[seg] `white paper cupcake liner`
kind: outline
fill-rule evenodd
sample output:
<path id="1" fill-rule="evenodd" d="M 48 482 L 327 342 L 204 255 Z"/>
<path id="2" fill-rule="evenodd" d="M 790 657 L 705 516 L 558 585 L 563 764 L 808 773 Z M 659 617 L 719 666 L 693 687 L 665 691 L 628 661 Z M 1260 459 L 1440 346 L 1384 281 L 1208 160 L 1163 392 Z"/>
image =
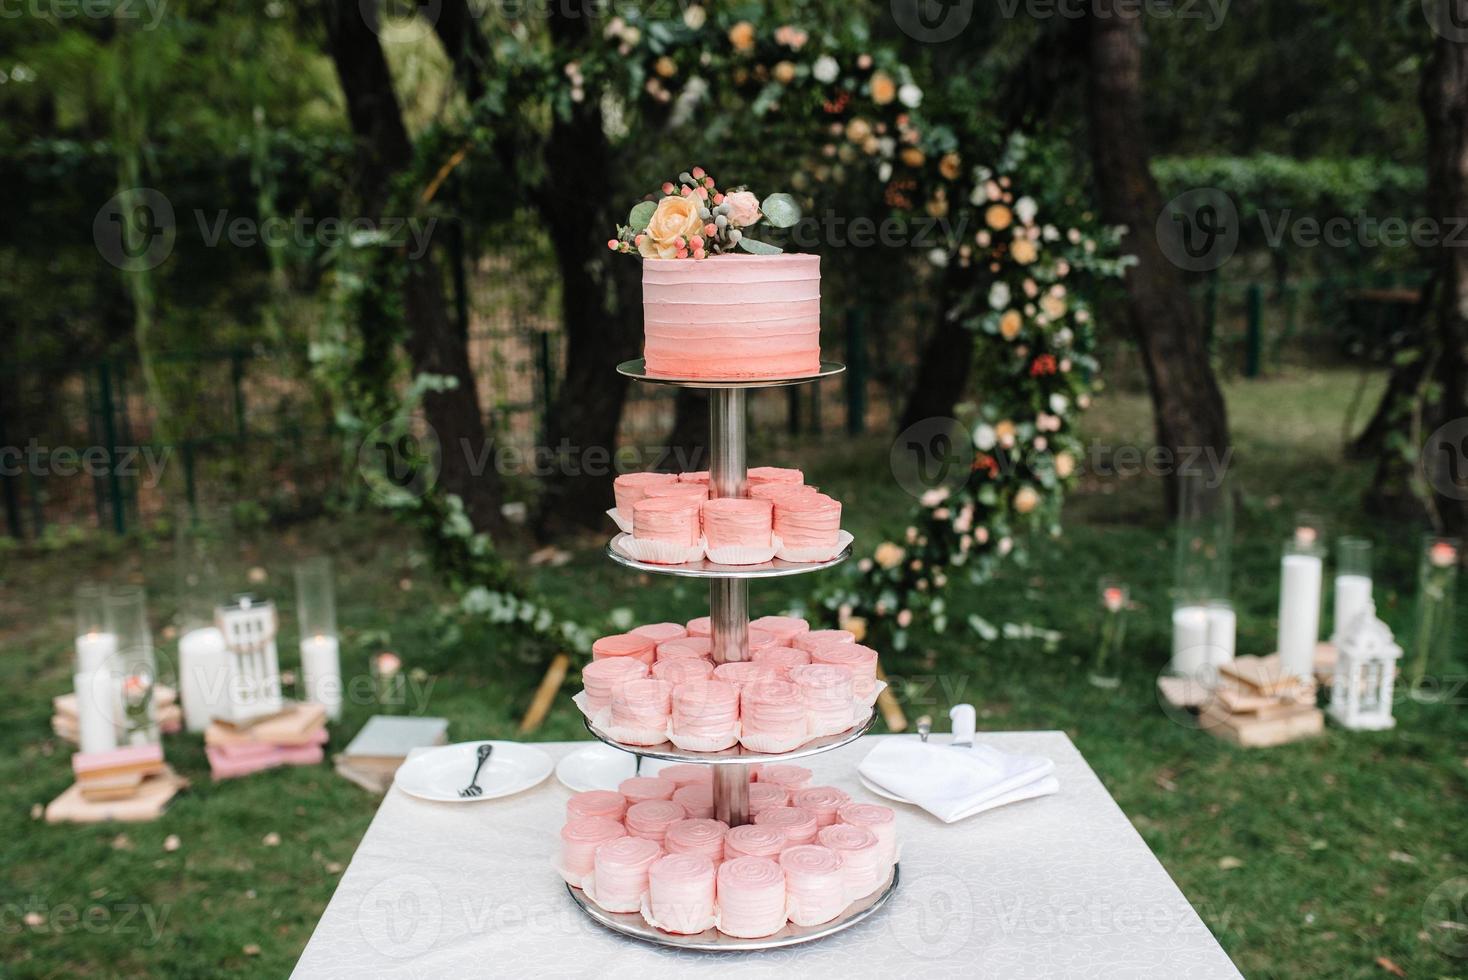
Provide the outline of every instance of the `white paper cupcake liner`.
<path id="1" fill-rule="evenodd" d="M 783 547 L 775 554 L 779 559 L 797 563 L 814 563 L 832 560 L 854 541 L 854 536 L 843 529 L 838 532 L 837 539 L 833 547 L 799 548 Z"/>
<path id="2" fill-rule="evenodd" d="M 610 712 L 601 723 L 593 722 L 596 728 L 615 741 L 630 745 L 649 746 L 658 745 L 668 740 L 666 726 L 661 728 L 610 725 Z"/>
<path id="3" fill-rule="evenodd" d="M 633 530 L 633 526 L 630 516 L 624 516 L 622 512 L 615 507 L 606 511 L 606 513 L 614 522 L 622 533 L 631 534 Z"/>
<path id="4" fill-rule="evenodd" d="M 678 929 L 672 929 L 654 917 L 651 911 L 650 895 L 645 892 L 640 910 L 643 919 L 651 926 L 664 932 L 676 935 L 695 935 L 717 926 L 717 916 L 711 914 L 707 919 L 695 924 L 698 928 Z"/>
<path id="5" fill-rule="evenodd" d="M 613 539 L 613 547 L 623 555 L 636 561 L 662 565 L 678 565 L 700 560 L 704 557 L 705 549 L 701 539 L 699 544 L 694 546 L 680 545 L 669 542 L 641 540 L 634 537 L 630 534 L 625 533 Z"/>
<path id="6" fill-rule="evenodd" d="M 770 754 L 777 754 L 792 751 L 800 747 L 811 739 L 811 735 L 803 733 L 798 736 L 781 736 L 762 733 L 740 734 L 739 743 L 751 751 Z"/>
<path id="7" fill-rule="evenodd" d="M 740 726 L 736 723 L 730 730 L 716 735 L 694 736 L 680 733 L 670 727 L 667 739 L 683 751 L 713 752 L 730 748 L 740 742 Z"/>
<path id="8" fill-rule="evenodd" d="M 743 546 L 725 546 L 717 548 L 708 547 L 705 551 L 708 560 L 720 565 L 742 566 L 764 564 L 772 561 L 783 545 L 778 536 L 771 535 L 771 544 L 767 547 Z"/>
<path id="9" fill-rule="evenodd" d="M 800 927 L 808 927 L 822 924 L 833 920 L 841 915 L 851 903 L 843 902 L 842 907 L 832 914 L 821 919 L 812 919 L 807 916 L 797 916 L 796 903 L 793 899 L 787 899 L 786 913 L 788 921 Z"/>
<path id="10" fill-rule="evenodd" d="M 832 718 L 824 717 L 827 713 L 822 710 L 820 719 L 808 713 L 807 722 L 809 730 L 808 738 L 817 738 L 839 734 L 848 730 L 854 725 L 858 713 L 854 711 L 846 715 L 844 722 L 839 718 Z"/>

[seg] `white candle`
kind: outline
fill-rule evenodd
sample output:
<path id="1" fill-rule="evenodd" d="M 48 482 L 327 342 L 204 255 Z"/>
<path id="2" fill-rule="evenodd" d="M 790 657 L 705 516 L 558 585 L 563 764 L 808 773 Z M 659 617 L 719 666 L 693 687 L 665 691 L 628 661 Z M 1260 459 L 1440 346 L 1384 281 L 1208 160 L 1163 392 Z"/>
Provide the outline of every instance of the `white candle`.
<path id="1" fill-rule="evenodd" d="M 1287 676 L 1308 677 L 1313 674 L 1315 649 L 1319 639 L 1319 625 L 1323 568 L 1322 558 L 1311 554 L 1287 554 L 1282 558 L 1278 637 L 1278 649 L 1282 670 Z"/>
<path id="2" fill-rule="evenodd" d="M 77 636 L 75 642 L 77 662 L 76 672 L 80 674 L 110 667 L 109 662 L 118 651 L 118 638 L 114 633 L 93 631 Z"/>
<path id="3" fill-rule="evenodd" d="M 1216 605 L 1208 607 L 1207 613 L 1208 621 L 1207 629 L 1208 661 L 1215 666 L 1219 666 L 1230 662 L 1235 658 L 1237 617 L 1235 610 L 1227 606 Z"/>
<path id="4" fill-rule="evenodd" d="M 190 630 L 179 638 L 179 656 L 180 696 L 187 730 L 191 732 L 203 732 L 213 720 L 223 714 L 219 709 L 225 698 L 227 681 L 225 640 L 220 630 L 212 626 Z"/>
<path id="5" fill-rule="evenodd" d="M 74 685 L 77 699 L 80 751 L 84 753 L 98 753 L 112 751 L 118 747 L 118 727 L 121 722 L 120 683 L 106 666 L 74 674 Z"/>
<path id="6" fill-rule="evenodd" d="M 1175 609 L 1173 613 L 1173 625 L 1174 631 L 1171 670 L 1178 675 L 1197 678 L 1208 661 L 1207 653 L 1208 641 L 1208 610 L 1201 606 L 1186 606 Z"/>
<path id="7" fill-rule="evenodd" d="M 1355 574 L 1336 575 L 1334 582 L 1334 637 L 1338 641 L 1355 620 L 1367 609 L 1371 602 L 1373 593 L 1373 583 L 1370 576 Z"/>
<path id="8" fill-rule="evenodd" d="M 336 637 L 327 635 L 317 635 L 301 639 L 300 648 L 305 684 L 305 700 L 326 706 L 328 718 L 335 721 L 340 718 L 342 702 L 342 688 L 339 655 L 339 642 Z"/>

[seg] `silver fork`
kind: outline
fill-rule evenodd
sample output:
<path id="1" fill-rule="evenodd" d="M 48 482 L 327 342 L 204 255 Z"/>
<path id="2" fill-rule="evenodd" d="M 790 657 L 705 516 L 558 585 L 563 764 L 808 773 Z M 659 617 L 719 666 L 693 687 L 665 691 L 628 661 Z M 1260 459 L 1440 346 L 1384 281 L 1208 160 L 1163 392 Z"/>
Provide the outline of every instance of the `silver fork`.
<path id="1" fill-rule="evenodd" d="M 478 777 L 483 766 L 492 754 L 493 746 L 486 742 L 478 748 L 476 766 L 470 784 L 459 792 L 460 798 L 476 798 L 482 795 L 483 789 L 477 784 Z"/>

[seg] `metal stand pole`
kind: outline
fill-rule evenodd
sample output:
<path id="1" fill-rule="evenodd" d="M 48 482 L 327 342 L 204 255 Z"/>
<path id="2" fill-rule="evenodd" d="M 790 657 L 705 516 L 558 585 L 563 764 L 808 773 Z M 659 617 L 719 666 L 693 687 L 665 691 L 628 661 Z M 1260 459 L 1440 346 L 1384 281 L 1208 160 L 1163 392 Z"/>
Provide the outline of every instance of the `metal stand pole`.
<path id="1" fill-rule="evenodd" d="M 710 392 L 710 496 L 717 498 L 742 496 L 746 485 L 746 393 L 740 389 L 717 389 Z M 748 583 L 742 579 L 715 579 L 710 582 L 709 597 L 713 659 L 716 664 L 748 661 Z M 733 827 L 748 823 L 748 765 L 733 764 L 715 766 L 713 789 L 715 817 Z"/>

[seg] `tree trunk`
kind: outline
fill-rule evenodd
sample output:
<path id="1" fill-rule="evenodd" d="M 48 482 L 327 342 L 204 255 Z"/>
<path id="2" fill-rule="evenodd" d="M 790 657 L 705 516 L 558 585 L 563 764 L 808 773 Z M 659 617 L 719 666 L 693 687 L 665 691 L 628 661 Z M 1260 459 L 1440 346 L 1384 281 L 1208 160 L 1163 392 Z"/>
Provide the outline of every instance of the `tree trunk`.
<path id="1" fill-rule="evenodd" d="M 700 390 L 679 388 L 675 397 L 675 420 L 669 439 L 668 451 L 663 468 L 669 470 L 700 470 L 709 468 L 708 449 L 710 414 L 708 393 Z"/>
<path id="2" fill-rule="evenodd" d="M 899 426 L 903 430 L 926 419 L 951 416 L 965 389 L 971 369 L 974 338 L 972 331 L 948 315 L 947 289 L 938 303 L 935 328 L 923 350 Z"/>
<path id="3" fill-rule="evenodd" d="M 1114 8 L 1114 0 L 1101 0 L 1089 17 L 1089 116 L 1095 176 L 1104 220 L 1130 229 L 1121 248 L 1139 260 L 1124 278 L 1127 314 L 1142 355 L 1154 407 L 1157 445 L 1183 461 L 1185 450 L 1210 449 L 1222 460 L 1230 444 L 1224 401 L 1211 365 L 1203 329 L 1187 293 L 1181 270 L 1167 259 L 1153 231 L 1164 203 L 1149 168 L 1149 149 L 1144 128 L 1141 18 L 1134 12 L 1125 13 Z M 1165 483 L 1169 513 L 1176 512 L 1178 483 L 1175 471 Z"/>
<path id="4" fill-rule="evenodd" d="M 1468 528 L 1468 478 L 1463 471 L 1468 465 L 1468 250 L 1452 238 L 1468 211 L 1468 46 L 1439 35 L 1424 73 L 1420 97 L 1427 125 L 1427 212 L 1440 222 L 1442 242 L 1432 255 L 1438 286 L 1436 312 L 1437 377 L 1442 389 L 1440 400 L 1426 410 L 1420 432 L 1426 439 L 1424 464 L 1435 521 L 1441 530 L 1460 535 Z"/>
<path id="5" fill-rule="evenodd" d="M 430 249 L 417 260 L 401 257 L 409 266 L 402 297 L 409 331 L 405 346 L 414 371 L 450 377 L 457 381 L 455 388 L 426 395 L 423 413 L 438 436 L 441 449 L 440 481 L 444 489 L 459 496 L 475 529 L 497 535 L 508 529 L 500 510 L 500 479 L 491 464 L 495 456 L 479 405 L 465 334 L 454 324 L 444 297 L 442 275 Z M 412 164 L 413 150 L 378 39 L 362 15 L 357 0 L 335 0 L 326 9 L 328 45 L 347 104 L 352 130 L 361 143 L 360 191 L 367 214 L 379 220 L 391 202 L 390 181 Z"/>

